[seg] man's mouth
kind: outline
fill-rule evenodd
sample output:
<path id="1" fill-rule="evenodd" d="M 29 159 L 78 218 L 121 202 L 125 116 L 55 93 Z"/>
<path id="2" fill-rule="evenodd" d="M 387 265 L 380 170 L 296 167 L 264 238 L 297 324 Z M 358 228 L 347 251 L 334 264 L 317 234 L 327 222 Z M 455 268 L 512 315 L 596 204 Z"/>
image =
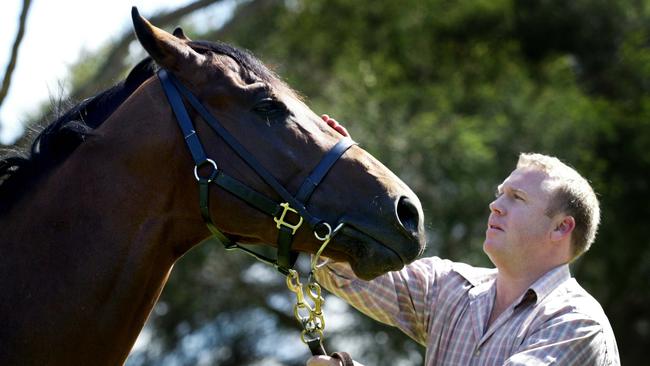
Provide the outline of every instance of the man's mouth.
<path id="1" fill-rule="evenodd" d="M 488 224 L 488 229 L 492 230 L 503 231 L 501 232 L 505 231 L 499 226 L 494 224 Z"/>

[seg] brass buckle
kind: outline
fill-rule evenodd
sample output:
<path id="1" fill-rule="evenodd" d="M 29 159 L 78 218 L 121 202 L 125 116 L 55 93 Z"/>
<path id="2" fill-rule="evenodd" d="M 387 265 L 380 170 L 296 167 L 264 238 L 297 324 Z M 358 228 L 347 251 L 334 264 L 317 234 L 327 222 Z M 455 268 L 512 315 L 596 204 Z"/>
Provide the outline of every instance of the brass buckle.
<path id="1" fill-rule="evenodd" d="M 279 229 L 283 226 L 290 228 L 292 231 L 292 235 L 294 235 L 303 222 L 303 218 L 298 213 L 298 211 L 290 207 L 288 202 L 284 203 L 280 204 L 284 209 L 279 218 L 275 217 L 274 216 L 274 220 L 278 229 Z M 299 220 L 297 224 L 292 224 L 286 221 L 284 221 L 286 216 L 287 212 L 292 212 L 298 214 Z"/>

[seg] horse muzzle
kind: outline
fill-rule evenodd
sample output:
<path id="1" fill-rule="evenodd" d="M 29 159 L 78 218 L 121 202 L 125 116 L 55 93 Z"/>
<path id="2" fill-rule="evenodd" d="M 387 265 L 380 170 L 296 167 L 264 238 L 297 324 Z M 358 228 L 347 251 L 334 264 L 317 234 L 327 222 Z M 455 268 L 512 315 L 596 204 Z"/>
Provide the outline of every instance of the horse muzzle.
<path id="1" fill-rule="evenodd" d="M 343 259 L 347 260 L 358 277 L 367 280 L 374 278 L 386 272 L 398 270 L 414 260 L 424 251 L 426 241 L 423 226 L 422 210 L 417 199 L 413 200 L 404 196 L 395 201 L 394 209 L 390 214 L 388 219 L 379 221 L 370 219 L 368 215 L 360 214 L 345 214 L 340 221 L 345 223 L 333 239 L 334 243 L 331 247 L 332 251 L 342 255 Z"/>

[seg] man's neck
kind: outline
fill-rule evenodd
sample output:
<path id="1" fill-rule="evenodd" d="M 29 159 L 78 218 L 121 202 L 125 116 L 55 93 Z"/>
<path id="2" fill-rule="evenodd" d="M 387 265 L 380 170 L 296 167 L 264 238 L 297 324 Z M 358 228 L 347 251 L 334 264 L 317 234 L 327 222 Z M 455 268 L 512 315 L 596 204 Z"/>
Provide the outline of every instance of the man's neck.
<path id="1" fill-rule="evenodd" d="M 518 298 L 526 292 L 534 282 L 551 269 L 551 268 L 534 271 L 529 271 L 518 274 L 514 274 L 500 269 L 497 273 L 496 282 L 496 293 L 490 317 L 488 323 L 488 327 Z"/>

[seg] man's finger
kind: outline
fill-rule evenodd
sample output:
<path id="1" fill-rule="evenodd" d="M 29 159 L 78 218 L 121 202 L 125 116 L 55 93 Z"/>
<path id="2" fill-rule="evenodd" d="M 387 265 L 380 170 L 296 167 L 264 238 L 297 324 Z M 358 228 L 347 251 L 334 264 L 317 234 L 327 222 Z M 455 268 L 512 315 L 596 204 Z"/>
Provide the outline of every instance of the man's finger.
<path id="1" fill-rule="evenodd" d="M 330 117 L 326 114 L 322 114 L 321 117 L 327 124 L 338 132 L 342 135 L 347 137 L 349 134 L 346 128 L 342 126 L 334 119 Z"/>
<path id="2" fill-rule="evenodd" d="M 341 366 L 341 364 L 340 360 L 327 356 L 315 356 L 310 358 L 307 362 L 306 366 Z"/>

